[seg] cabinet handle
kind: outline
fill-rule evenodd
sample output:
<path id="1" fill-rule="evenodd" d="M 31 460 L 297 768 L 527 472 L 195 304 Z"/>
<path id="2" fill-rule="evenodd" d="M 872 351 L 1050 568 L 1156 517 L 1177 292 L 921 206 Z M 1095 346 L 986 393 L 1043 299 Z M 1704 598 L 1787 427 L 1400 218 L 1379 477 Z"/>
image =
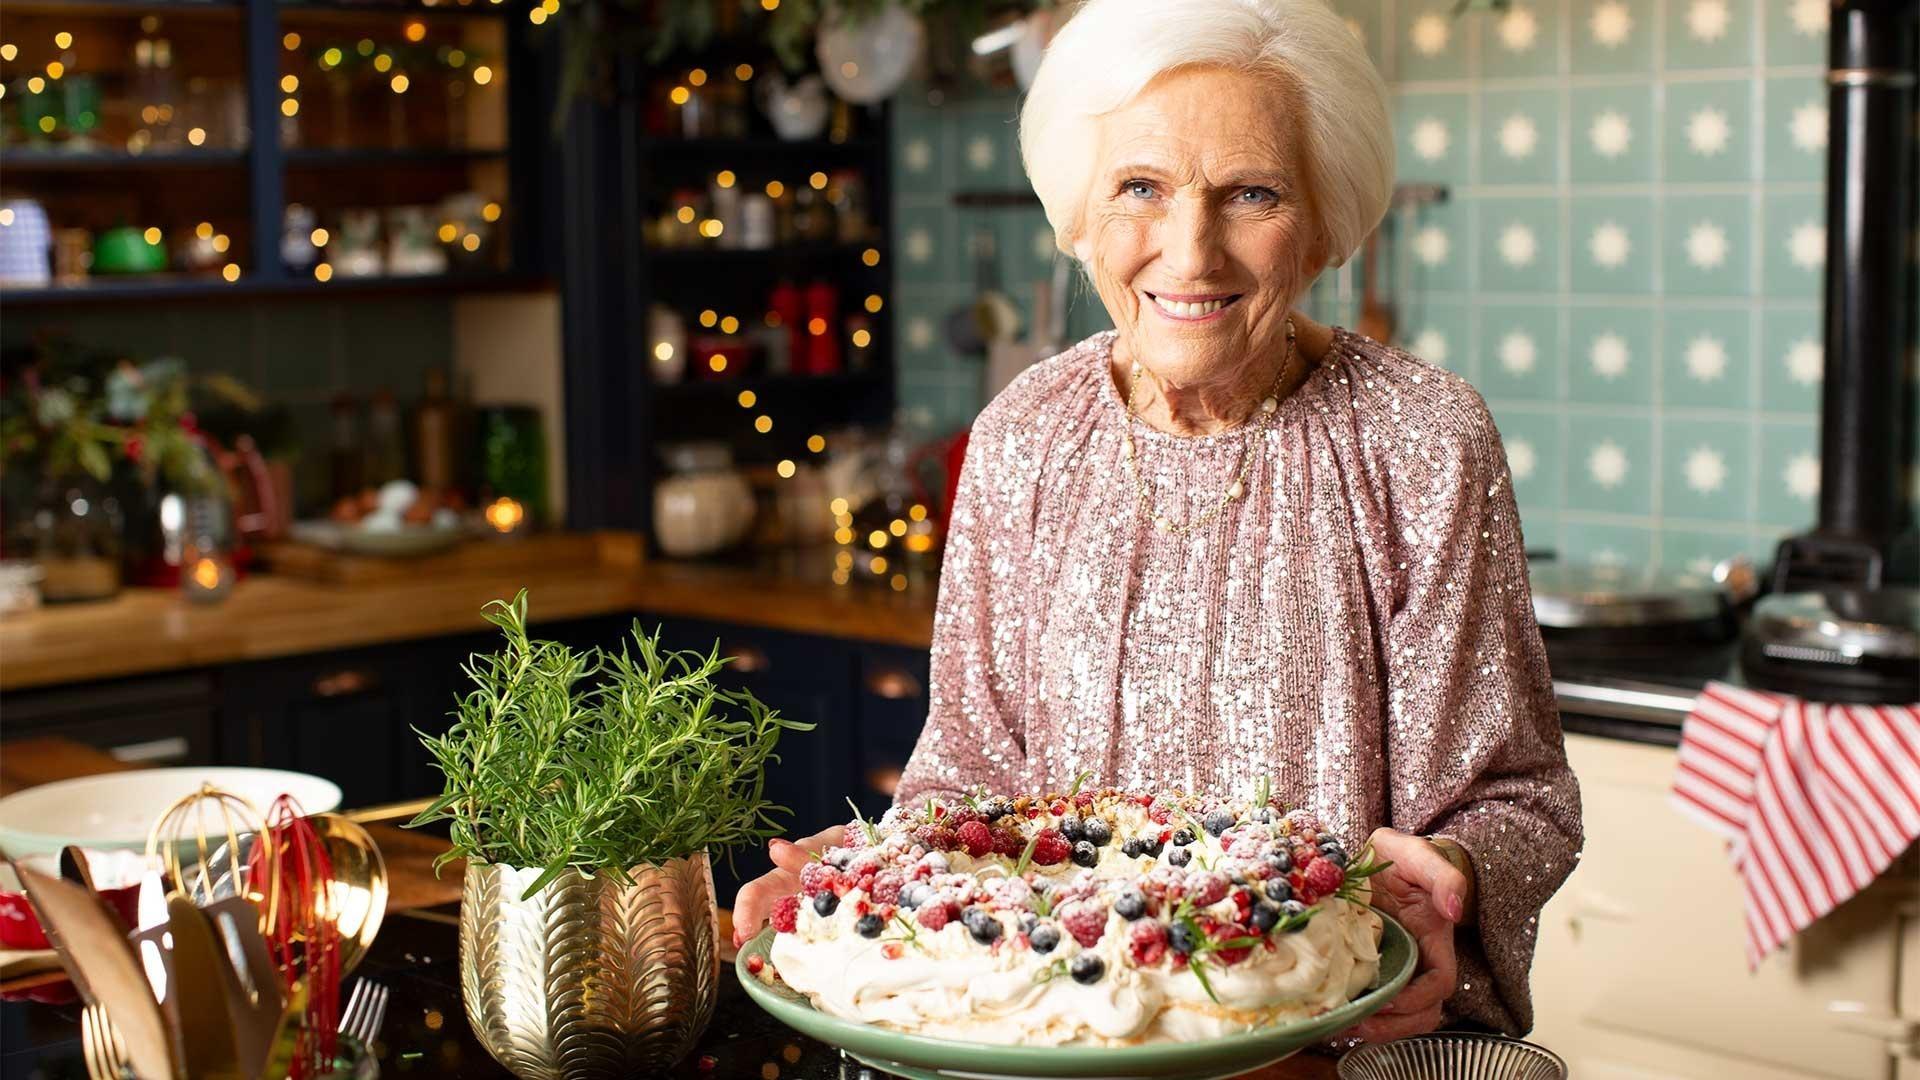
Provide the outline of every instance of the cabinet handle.
<path id="1" fill-rule="evenodd" d="M 320 676 L 313 680 L 310 689 L 314 696 L 327 699 L 363 693 L 375 687 L 377 679 L 367 671 L 358 669 L 347 669 Z"/>
<path id="2" fill-rule="evenodd" d="M 1884 1040 L 1890 1056 L 1920 1056 L 1920 1020 L 1857 1011 L 1858 1003 L 1829 1002 L 1828 1012 L 1834 1019 L 1834 1026 L 1846 1033 Z"/>
<path id="3" fill-rule="evenodd" d="M 872 695 L 888 700 L 903 700 L 920 697 L 923 693 L 922 683 L 912 674 L 901 668 L 883 668 L 870 673 L 866 681 L 866 689 Z"/>
<path id="4" fill-rule="evenodd" d="M 742 674 L 756 674 L 763 673 L 770 669 L 770 659 L 764 651 L 751 645 L 739 645 L 737 646 L 723 646 L 721 654 L 732 658 L 728 666 L 735 672 Z"/>
<path id="5" fill-rule="evenodd" d="M 864 780 L 868 788 L 880 794 L 891 797 L 897 792 L 902 775 L 902 767 L 895 765 L 869 767 L 865 772 Z"/>
<path id="6" fill-rule="evenodd" d="M 146 741 L 119 745 L 108 749 L 107 753 L 117 761 L 132 764 L 151 764 L 183 762 L 190 756 L 191 748 L 188 739 L 182 736 L 173 736 Z"/>

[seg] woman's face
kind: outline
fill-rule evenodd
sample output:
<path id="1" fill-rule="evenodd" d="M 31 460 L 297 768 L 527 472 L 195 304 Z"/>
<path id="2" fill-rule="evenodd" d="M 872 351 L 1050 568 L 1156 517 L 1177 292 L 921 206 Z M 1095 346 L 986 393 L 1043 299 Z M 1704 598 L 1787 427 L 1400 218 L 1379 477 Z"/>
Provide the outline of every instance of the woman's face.
<path id="1" fill-rule="evenodd" d="M 1101 118 L 1097 157 L 1080 237 L 1075 246 L 1132 357 L 1164 383 L 1189 390 L 1235 386 L 1253 366 L 1270 372 L 1282 354 L 1288 308 L 1326 264 L 1325 246 L 1305 183 L 1304 146 L 1297 125 L 1274 120 L 1299 115 L 1296 97 L 1287 83 L 1211 67 L 1179 69 L 1154 80 L 1132 103 Z"/>

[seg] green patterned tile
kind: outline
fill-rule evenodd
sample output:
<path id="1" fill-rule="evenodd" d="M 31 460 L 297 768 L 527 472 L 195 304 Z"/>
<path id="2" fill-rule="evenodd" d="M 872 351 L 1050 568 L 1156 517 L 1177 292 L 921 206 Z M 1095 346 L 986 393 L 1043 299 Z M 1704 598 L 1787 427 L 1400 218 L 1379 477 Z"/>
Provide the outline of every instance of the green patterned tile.
<path id="1" fill-rule="evenodd" d="M 982 406 L 980 381 L 977 373 L 949 372 L 904 372 L 899 382 L 900 405 L 904 408 L 924 410 L 929 414 L 935 431 L 942 432 L 958 431 L 970 425 Z"/>
<path id="2" fill-rule="evenodd" d="M 1481 137 L 1479 174 L 1482 185 L 1551 183 L 1559 179 L 1559 94 L 1534 90 L 1485 90 L 1481 95 Z"/>
<path id="3" fill-rule="evenodd" d="M 1479 375 L 1476 384 L 1486 399 L 1508 401 L 1550 401 L 1558 399 L 1563 362 L 1558 307 L 1546 303 L 1534 305 L 1482 305 L 1478 311 L 1477 343 Z"/>
<path id="4" fill-rule="evenodd" d="M 1577 86 L 1570 91 L 1570 147 L 1571 179 L 1576 183 L 1610 183 L 1648 181 L 1654 178 L 1658 134 L 1655 123 L 1655 87 L 1650 82 L 1615 86 Z"/>
<path id="5" fill-rule="evenodd" d="M 1569 400 L 1581 404 L 1652 405 L 1655 377 L 1653 314 L 1650 308 L 1581 306 L 1571 310 L 1569 332 Z"/>
<path id="6" fill-rule="evenodd" d="M 1755 35 L 1754 0 L 1668 0 L 1665 45 L 1665 64 L 1668 69 L 1693 69 L 1747 67 L 1753 63 Z"/>
<path id="7" fill-rule="evenodd" d="M 1397 6 L 1396 21 L 1401 31 L 1395 44 L 1396 68 L 1390 77 L 1411 81 L 1439 81 L 1465 78 L 1469 71 L 1471 20 L 1457 19 L 1452 13 L 1455 0 L 1413 0 Z"/>
<path id="8" fill-rule="evenodd" d="M 1665 292 L 1671 295 L 1712 296 L 1743 296 L 1753 292 L 1754 218 L 1752 202 L 1747 196 L 1688 195 L 1668 197 L 1664 203 L 1662 278 Z"/>
<path id="9" fill-rule="evenodd" d="M 1767 193 L 1763 199 L 1758 243 L 1762 256 L 1762 286 L 1766 295 L 1791 298 L 1818 299 L 1823 293 L 1827 241 L 1824 197 L 1813 193 Z"/>
<path id="10" fill-rule="evenodd" d="M 1761 0 L 1766 10 L 1763 63 L 1770 67 L 1794 65 L 1824 65 L 1827 61 L 1830 0 Z"/>
<path id="11" fill-rule="evenodd" d="M 903 193 L 945 191 L 953 182 L 953 119 L 957 113 L 952 108 L 902 104 L 896 108 L 892 149 L 895 186 Z M 912 95 L 902 94 L 903 101 Z"/>
<path id="12" fill-rule="evenodd" d="M 1341 15 L 1349 30 L 1364 47 L 1375 64 L 1385 73 L 1385 46 L 1382 8 L 1385 0 L 1339 0 L 1331 6 Z"/>
<path id="13" fill-rule="evenodd" d="M 1491 292 L 1557 292 L 1561 288 L 1560 255 L 1562 241 L 1559 199 L 1543 197 L 1508 197 L 1476 201 L 1479 262 L 1479 288 Z"/>
<path id="14" fill-rule="evenodd" d="M 1038 209 L 997 210 L 994 223 L 997 227 L 998 257 L 1002 285 L 1024 299 L 1032 296 L 1031 282 L 1048 278 L 1056 252 L 1053 232 L 1043 212 Z"/>
<path id="15" fill-rule="evenodd" d="M 1564 487 L 1565 438 L 1566 424 L 1557 410 L 1505 405 L 1494 410 L 1496 423 L 1501 434 L 1517 500 L 1524 516 L 1535 509 L 1558 509 Z"/>
<path id="16" fill-rule="evenodd" d="M 1702 581 L 1711 581 L 1714 566 L 1725 559 L 1752 553 L 1754 546 L 1748 530 L 1725 526 L 1719 530 L 1662 528 L 1660 536 L 1660 565 L 1673 572 L 1694 576 Z"/>
<path id="17" fill-rule="evenodd" d="M 1655 202 L 1652 196 L 1575 196 L 1570 200 L 1571 288 L 1576 293 L 1618 294 L 1651 294 L 1658 255 L 1654 241 Z"/>
<path id="18" fill-rule="evenodd" d="M 1024 186 L 1024 174 L 1020 163 L 1017 142 L 1016 114 L 1011 103 L 991 100 L 960 109 L 954 129 L 954 152 L 953 184 L 962 189 L 996 189 Z"/>
<path id="19" fill-rule="evenodd" d="M 1822 80 L 1814 75 L 1769 78 L 1765 83 L 1764 178 L 1769 181 L 1824 181 L 1828 138 L 1828 113 L 1827 90 Z"/>
<path id="20" fill-rule="evenodd" d="M 1654 62 L 1654 25 L 1656 17 L 1654 0 L 1593 0 L 1593 2 L 1573 5 L 1576 11 L 1585 10 L 1572 29 L 1571 70 L 1575 75 L 1650 72 Z"/>
<path id="21" fill-rule="evenodd" d="M 1805 527 L 1816 521 L 1819 486 L 1819 443 L 1816 423 L 1810 420 L 1805 422 L 1761 421 L 1759 433 L 1760 446 L 1757 482 L 1757 517 L 1760 522 L 1791 528 Z"/>
<path id="22" fill-rule="evenodd" d="M 1436 289 L 1461 289 L 1470 285 L 1469 273 L 1473 265 L 1470 248 L 1472 237 L 1469 226 L 1471 214 L 1468 203 L 1461 199 L 1451 199 L 1446 202 L 1417 208 L 1409 220 L 1409 235 L 1406 245 L 1406 257 L 1400 263 L 1407 268 L 1409 286 L 1416 293 Z"/>
<path id="23" fill-rule="evenodd" d="M 1488 78 L 1524 77 L 1553 75 L 1562 71 L 1559 44 L 1563 11 L 1560 3 L 1537 0 L 1517 0 L 1503 12 L 1473 15 L 1466 20 L 1479 26 L 1481 73 Z"/>
<path id="24" fill-rule="evenodd" d="M 1636 568 L 1648 565 L 1653 561 L 1654 532 L 1646 527 L 1563 519 L 1560 524 L 1559 556 L 1567 561 Z"/>
<path id="25" fill-rule="evenodd" d="M 972 262 L 956 235 L 957 212 L 941 203 L 896 206 L 895 215 L 896 249 L 895 281 L 904 286 L 950 284 L 972 280 Z"/>
<path id="26" fill-rule="evenodd" d="M 1753 401 L 1753 349 L 1750 312 L 1746 307 L 1722 308 L 1669 304 L 1663 314 L 1661 398 L 1667 407 L 1748 409 Z"/>
<path id="27" fill-rule="evenodd" d="M 1396 102 L 1395 128 L 1399 137 L 1398 164 L 1400 179 L 1405 182 L 1441 182 L 1462 185 L 1470 180 L 1471 148 L 1469 144 L 1469 96 L 1464 93 L 1402 93 Z"/>
<path id="28" fill-rule="evenodd" d="M 1753 498 L 1754 425 L 1749 419 L 1717 420 L 1664 416 L 1661 426 L 1662 453 L 1661 506 L 1663 516 L 1743 523 L 1751 518 Z"/>
<path id="29" fill-rule="evenodd" d="M 894 290 L 895 353 L 901 371 L 945 371 L 953 365 L 954 359 L 945 344 L 943 328 L 947 314 L 965 294 L 953 287 L 901 286 Z"/>
<path id="30" fill-rule="evenodd" d="M 1439 295 L 1417 293 L 1399 302 L 1395 312 L 1397 325 L 1395 344 L 1433 364 L 1454 371 L 1472 380 L 1478 375 L 1471 334 L 1471 309 L 1463 295 Z"/>
<path id="31" fill-rule="evenodd" d="M 1671 82 L 1666 87 L 1664 130 L 1665 179 L 1684 182 L 1722 182 L 1752 179 L 1753 83 L 1746 79 Z"/>
<path id="32" fill-rule="evenodd" d="M 1761 407 L 1768 413 L 1793 412 L 1815 416 L 1819 413 L 1824 364 L 1824 333 L 1821 312 L 1816 308 L 1780 307 L 1766 310 L 1762 315 L 1760 360 L 1761 364 Z"/>
<path id="33" fill-rule="evenodd" d="M 1099 299 L 1090 287 L 1077 285 L 1072 292 L 1072 299 L 1069 311 L 1069 339 L 1075 341 L 1081 340 L 1096 333 L 1113 328 L 1112 319 Z"/>
<path id="34" fill-rule="evenodd" d="M 1582 414 L 1568 418 L 1568 474 L 1565 505 L 1571 509 L 1619 514 L 1645 515 L 1652 512 L 1655 475 L 1652 420 L 1642 413 L 1625 410 L 1603 414 Z"/>

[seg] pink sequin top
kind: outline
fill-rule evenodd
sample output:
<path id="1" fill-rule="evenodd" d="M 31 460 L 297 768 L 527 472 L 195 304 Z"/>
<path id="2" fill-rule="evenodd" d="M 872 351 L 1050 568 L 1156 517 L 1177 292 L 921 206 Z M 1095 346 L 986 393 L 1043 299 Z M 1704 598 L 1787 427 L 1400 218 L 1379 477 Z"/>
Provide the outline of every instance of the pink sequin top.
<path id="1" fill-rule="evenodd" d="M 1066 786 L 1084 769 L 1097 785 L 1244 794 L 1264 774 L 1284 801 L 1314 809 L 1354 846 L 1378 826 L 1457 839 L 1474 860 L 1480 908 L 1477 928 L 1460 932 L 1460 982 L 1450 1013 L 1518 1034 L 1533 1023 L 1528 980 L 1539 910 L 1570 871 L 1582 842 L 1578 788 L 1568 768 L 1543 645 L 1533 617 L 1520 529 L 1499 435 L 1480 397 L 1462 378 L 1338 328 L 1327 356 L 1281 406 L 1263 435 L 1255 425 L 1193 438 L 1132 426 L 1156 512 L 1191 521 L 1229 487 L 1245 438 L 1260 439 L 1241 500 L 1189 536 L 1160 531 L 1139 512 L 1120 444 L 1129 419 L 1109 371 L 1114 330 L 1095 335 L 1019 376 L 976 420 L 950 522 L 933 639 L 930 716 L 896 793 L 904 803 L 981 786 L 997 792 Z"/>

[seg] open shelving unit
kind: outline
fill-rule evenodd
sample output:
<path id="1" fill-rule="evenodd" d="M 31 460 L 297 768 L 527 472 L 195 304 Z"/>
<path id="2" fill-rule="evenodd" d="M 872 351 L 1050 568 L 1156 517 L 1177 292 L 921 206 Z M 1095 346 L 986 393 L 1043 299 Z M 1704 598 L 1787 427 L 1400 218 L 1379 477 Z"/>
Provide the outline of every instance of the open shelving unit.
<path id="1" fill-rule="evenodd" d="M 116 205 L 167 206 L 178 229 L 180 207 L 199 199 L 232 240 L 231 271 L 126 275 L 94 274 L 83 281 L 39 286 L 0 285 L 0 306 L 34 308 L 133 303 L 435 291 L 526 291 L 552 288 L 558 245 L 542 209 L 552 201 L 551 92 L 556 51 L 530 40 L 529 0 L 368 3 L 309 0 L 14 0 L 6 6 L 12 41 L 23 25 L 45 27 L 49 20 L 90 19 L 104 29 L 159 19 L 181 45 L 211 34 L 222 53 L 231 48 L 244 105 L 244 144 L 136 151 L 102 138 L 83 149 L 11 138 L 0 150 L 0 168 L 11 192 L 52 201 L 83 191 L 111 197 Z M 357 35 L 376 25 L 400 40 L 483 40 L 493 45 L 490 118 L 470 144 L 411 144 L 398 136 L 410 127 L 399 123 L 388 146 L 314 145 L 282 139 L 283 104 L 296 98 L 283 79 L 306 83 L 299 92 L 317 97 L 329 91 L 304 68 L 290 41 L 327 34 Z M 290 265 L 282 254 L 283 216 L 289 203 L 338 194 L 339 207 L 433 203 L 436 195 L 472 188 L 506 207 L 486 241 L 500 250 L 491 260 L 451 261 L 447 273 L 316 276 L 306 265 Z M 334 133 L 386 129 L 385 114 L 330 125 Z M 101 72 L 104 83 L 130 79 L 127 68 Z M 21 64 L 0 64 L 9 82 L 23 74 Z M 391 109 L 429 107 L 411 99 Z"/>

